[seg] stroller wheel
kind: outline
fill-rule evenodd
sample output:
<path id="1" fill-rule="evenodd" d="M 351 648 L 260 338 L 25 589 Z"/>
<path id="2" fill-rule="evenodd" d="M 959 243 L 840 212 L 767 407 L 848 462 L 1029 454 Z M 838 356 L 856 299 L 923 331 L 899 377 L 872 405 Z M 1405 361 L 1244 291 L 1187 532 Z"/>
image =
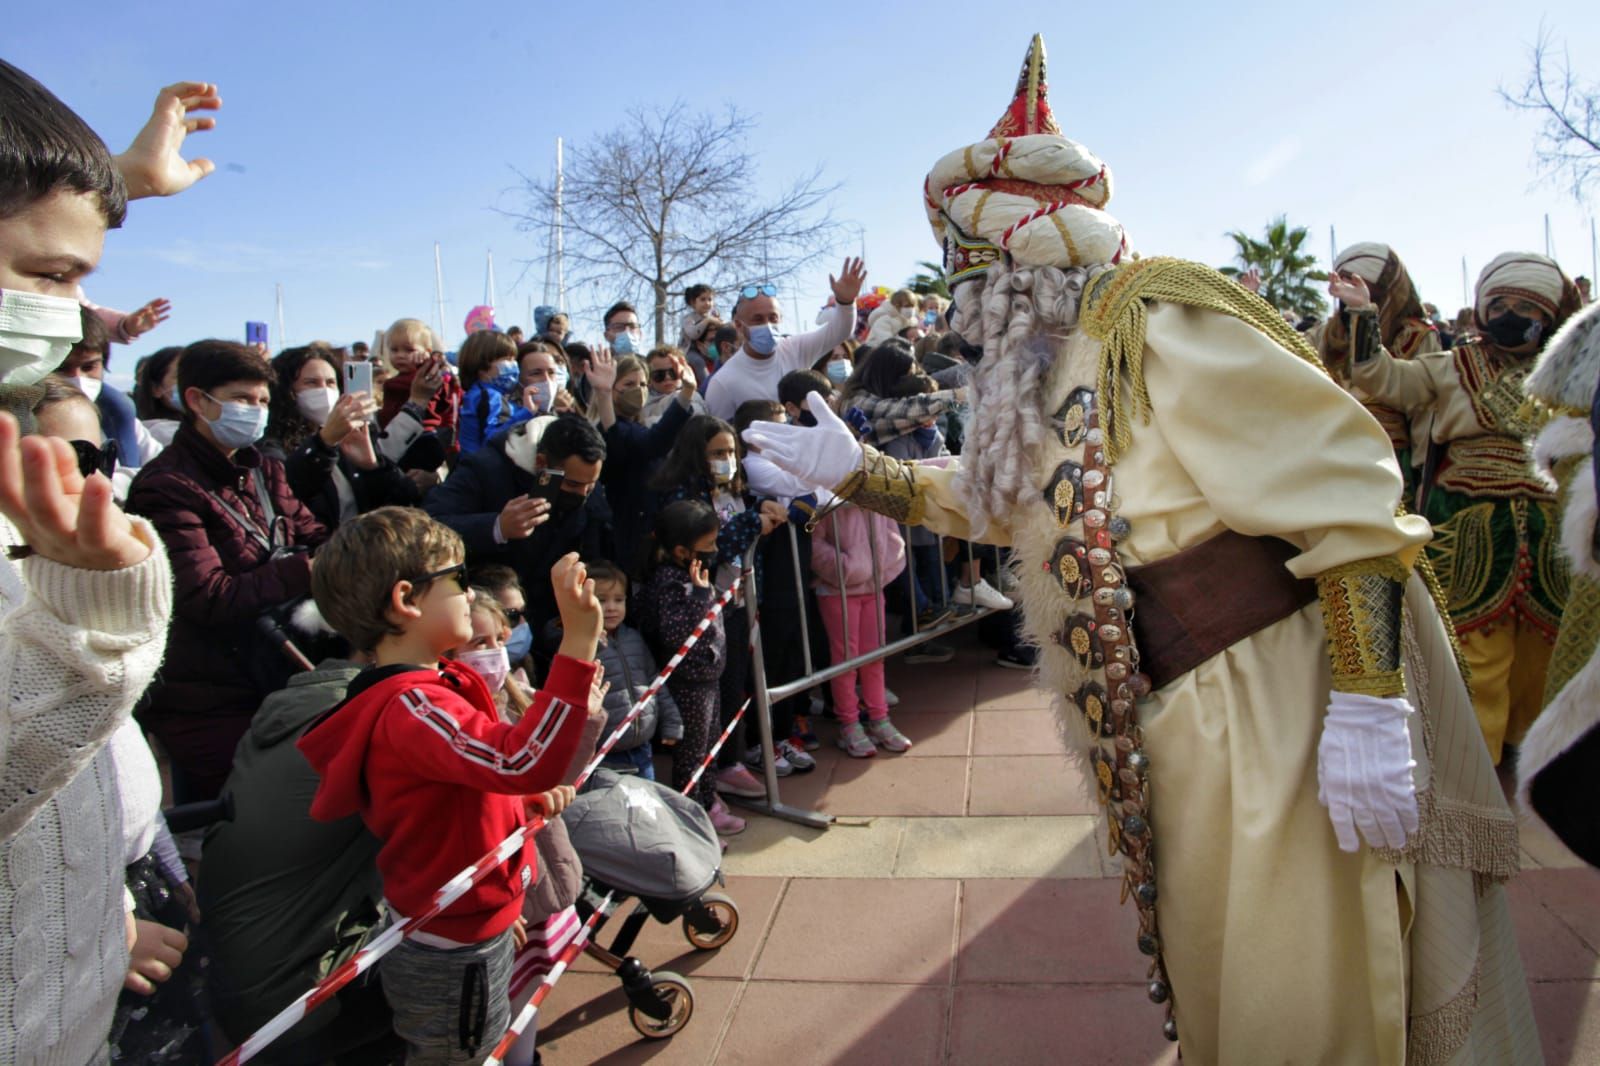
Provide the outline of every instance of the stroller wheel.
<path id="1" fill-rule="evenodd" d="M 697 950 L 706 951 L 717 949 L 729 942 L 736 934 L 739 924 L 739 911 L 735 902 L 725 894 L 712 892 L 703 896 L 694 907 L 682 919 L 683 932 L 689 944 Z"/>
<path id="2" fill-rule="evenodd" d="M 693 992 L 686 980 L 678 974 L 668 971 L 661 971 L 652 976 L 649 988 L 662 1009 L 663 1018 L 657 1019 L 634 1005 L 629 1005 L 629 1021 L 641 1035 L 650 1039 L 665 1039 L 674 1035 L 688 1023 L 694 1011 Z"/>

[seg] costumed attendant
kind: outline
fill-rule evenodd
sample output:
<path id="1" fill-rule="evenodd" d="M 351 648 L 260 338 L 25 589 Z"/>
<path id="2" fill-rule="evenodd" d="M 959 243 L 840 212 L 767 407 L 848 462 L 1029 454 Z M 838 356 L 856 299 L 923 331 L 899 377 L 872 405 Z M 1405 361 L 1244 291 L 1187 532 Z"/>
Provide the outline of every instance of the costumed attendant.
<path id="1" fill-rule="evenodd" d="M 1397 517 L 1402 482 L 1389 438 L 1269 304 L 1205 266 L 1171 259 L 1131 260 L 1122 227 L 1104 211 L 1112 189 L 1106 165 L 1061 133 L 1046 103 L 1042 44 L 1036 37 L 1012 103 L 990 136 L 935 163 L 924 197 L 954 291 L 953 329 L 984 354 L 972 379 L 974 420 L 960 461 L 944 469 L 897 461 L 860 444 L 824 404 L 811 402 L 817 428 L 757 423 L 745 435 L 772 462 L 863 507 L 955 537 L 1012 545 L 1027 639 L 1038 647 L 1038 673 L 1108 813 L 1108 848 L 1123 857 L 1125 891 L 1139 906 L 1138 948 L 1149 957 L 1148 996 L 1171 1011 L 1164 1028 L 1190 1063 L 1536 1063 L 1541 1052 L 1501 883 L 1518 871 L 1516 824 L 1492 772 L 1442 617 L 1419 565 L 1430 531 L 1421 517 Z"/>
<path id="2" fill-rule="evenodd" d="M 1559 546 L 1571 570 L 1570 592 L 1546 676 L 1546 707 L 1525 738 L 1518 758 L 1519 799 L 1523 807 L 1542 819 L 1568 847 L 1592 865 L 1600 866 L 1600 772 L 1600 612 L 1600 529 L 1597 525 L 1596 428 L 1600 423 L 1596 384 L 1600 377 L 1600 306 L 1592 305 L 1573 317 L 1551 340 L 1524 385 L 1527 396 L 1554 415 L 1533 446 L 1535 464 L 1564 494 Z"/>
<path id="3" fill-rule="evenodd" d="M 1546 669 L 1567 596 L 1567 569 L 1557 550 L 1557 501 L 1549 486 L 1533 473 L 1528 441 L 1540 431 L 1549 415 L 1525 408 L 1522 384 L 1545 342 L 1580 305 L 1576 288 L 1551 259 L 1531 253 L 1505 253 L 1492 260 L 1479 277 L 1475 297 L 1475 321 L 1480 337 L 1406 363 L 1392 356 L 1373 334 L 1377 319 L 1370 307 L 1357 316 L 1351 381 L 1371 398 L 1408 415 L 1414 422 L 1431 419 L 1430 454 L 1419 490 L 1423 513 L 1436 529 L 1428 552 L 1443 588 L 1470 674 L 1475 709 L 1493 762 L 1499 766 L 1505 747 L 1518 745 L 1543 706 Z M 1347 302 L 1362 303 L 1365 283 L 1358 278 L 1330 282 L 1330 291 Z"/>
<path id="4" fill-rule="evenodd" d="M 1417 471 L 1426 458 L 1427 426 L 1418 427 L 1415 441 L 1412 427 L 1404 413 L 1375 402 L 1350 384 L 1352 335 L 1351 324 L 1356 314 L 1372 308 L 1377 314 L 1381 344 L 1397 359 L 1408 360 L 1441 349 L 1438 329 L 1428 317 L 1403 262 L 1389 245 L 1362 241 L 1340 252 L 1334 262 L 1333 273 L 1346 279 L 1361 278 L 1368 288 L 1365 300 L 1346 287 L 1333 315 L 1308 333 L 1307 338 L 1337 381 L 1359 398 L 1389 435 L 1406 482 L 1406 502 L 1413 501 Z"/>

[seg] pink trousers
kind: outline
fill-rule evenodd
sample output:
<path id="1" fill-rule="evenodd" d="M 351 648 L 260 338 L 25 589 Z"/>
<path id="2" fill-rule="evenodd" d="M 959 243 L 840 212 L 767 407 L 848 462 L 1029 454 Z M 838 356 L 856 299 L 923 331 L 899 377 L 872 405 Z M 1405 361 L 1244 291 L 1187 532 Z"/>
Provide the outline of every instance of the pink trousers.
<path id="1" fill-rule="evenodd" d="M 880 624 L 883 617 L 883 597 L 881 593 L 846 596 L 819 594 L 816 598 L 829 639 L 832 662 L 839 663 L 882 647 Z M 860 703 L 864 703 L 870 720 L 877 721 L 887 718 L 883 661 L 877 660 L 856 670 L 840 674 L 830 682 L 836 716 L 842 724 L 858 721 Z M 849 644 L 845 639 L 845 619 L 848 618 Z M 859 702 L 856 688 L 858 675 L 861 687 Z"/>

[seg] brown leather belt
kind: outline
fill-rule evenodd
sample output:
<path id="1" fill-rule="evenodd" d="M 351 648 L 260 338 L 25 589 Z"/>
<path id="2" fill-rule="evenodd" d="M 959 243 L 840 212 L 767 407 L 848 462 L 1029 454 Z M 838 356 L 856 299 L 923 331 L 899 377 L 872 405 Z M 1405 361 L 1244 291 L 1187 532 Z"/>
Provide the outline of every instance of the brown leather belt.
<path id="1" fill-rule="evenodd" d="M 1135 595 L 1132 625 L 1138 646 L 1141 668 L 1157 690 L 1243 639 L 1293 614 L 1318 598 L 1315 580 L 1295 578 L 1284 565 L 1300 552 L 1293 545 L 1274 537 L 1251 537 L 1230 530 L 1158 562 L 1126 569 L 1128 585 Z"/>

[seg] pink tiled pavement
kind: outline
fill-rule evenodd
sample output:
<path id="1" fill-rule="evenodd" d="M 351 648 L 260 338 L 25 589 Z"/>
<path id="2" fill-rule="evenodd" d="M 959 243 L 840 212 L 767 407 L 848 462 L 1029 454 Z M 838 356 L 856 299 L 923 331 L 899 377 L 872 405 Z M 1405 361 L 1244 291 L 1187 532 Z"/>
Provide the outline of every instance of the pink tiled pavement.
<path id="1" fill-rule="evenodd" d="M 949 877 L 944 879 L 828 877 L 732 877 L 728 890 L 741 906 L 741 929 L 729 946 L 705 956 L 688 950 L 679 928 L 651 924 L 635 950 L 648 966 L 682 972 L 696 992 L 696 1012 L 684 1032 L 661 1044 L 640 1039 L 629 1024 L 617 980 L 586 961 L 560 983 L 541 1017 L 541 1047 L 547 1066 L 584 1063 L 813 1064 L 976 1066 L 1059 1063 L 1170 1066 L 1176 1054 L 1159 1032 L 1163 1013 L 1144 996 L 1145 960 L 1134 948 L 1135 915 L 1118 902 L 1119 884 L 1111 879 Z M 1027 674 L 996 669 L 970 636 L 960 635 L 951 663 L 910 667 L 891 662 L 888 682 L 902 700 L 892 715 L 920 745 L 913 755 L 857 761 L 832 748 L 833 723 L 814 721 L 824 743 L 815 773 L 782 780 L 785 801 L 857 819 L 959 819 L 980 837 L 988 818 L 1056 818 L 1093 807 L 1060 750 L 1045 695 L 1030 690 Z M 1600 874 L 1555 863 L 1560 849 L 1543 842 L 1534 850 L 1546 866 L 1527 870 L 1509 888 L 1548 1065 L 1600 1063 Z"/>

